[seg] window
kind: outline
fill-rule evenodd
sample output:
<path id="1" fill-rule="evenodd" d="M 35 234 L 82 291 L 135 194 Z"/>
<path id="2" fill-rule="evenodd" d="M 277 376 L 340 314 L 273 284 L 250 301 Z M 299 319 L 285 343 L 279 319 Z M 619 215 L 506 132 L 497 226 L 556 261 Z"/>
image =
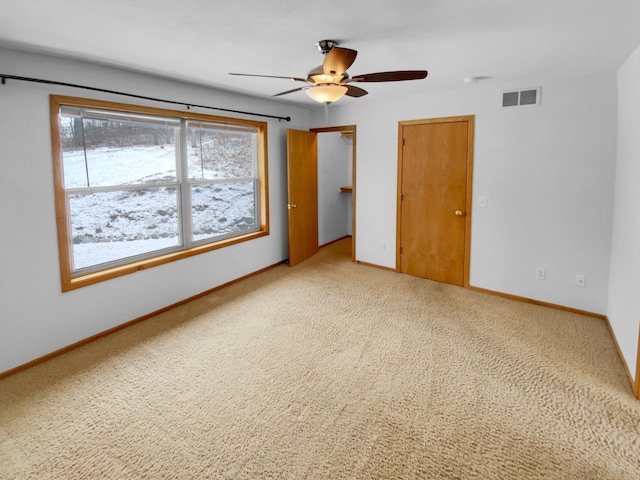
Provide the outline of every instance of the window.
<path id="1" fill-rule="evenodd" d="M 51 111 L 56 203 L 62 286 L 65 291 L 207 251 L 268 234 L 266 135 L 266 123 L 67 97 L 51 96 Z"/>

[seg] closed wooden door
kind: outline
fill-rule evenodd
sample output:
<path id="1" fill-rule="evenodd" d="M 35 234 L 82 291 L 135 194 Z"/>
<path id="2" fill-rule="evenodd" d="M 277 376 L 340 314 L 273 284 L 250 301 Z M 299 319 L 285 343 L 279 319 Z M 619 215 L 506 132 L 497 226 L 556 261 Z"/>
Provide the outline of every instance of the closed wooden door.
<path id="1" fill-rule="evenodd" d="M 468 285 L 470 212 L 471 198 L 470 194 L 473 129 L 473 117 L 458 117 L 454 118 L 400 123 L 399 171 L 398 232 L 397 269 L 404 273 L 461 286 Z"/>
<path id="2" fill-rule="evenodd" d="M 289 265 L 293 266 L 316 254 L 319 250 L 318 241 L 318 206 L 317 183 L 317 134 L 313 132 L 287 129 L 287 165 L 288 187 L 288 217 Z"/>

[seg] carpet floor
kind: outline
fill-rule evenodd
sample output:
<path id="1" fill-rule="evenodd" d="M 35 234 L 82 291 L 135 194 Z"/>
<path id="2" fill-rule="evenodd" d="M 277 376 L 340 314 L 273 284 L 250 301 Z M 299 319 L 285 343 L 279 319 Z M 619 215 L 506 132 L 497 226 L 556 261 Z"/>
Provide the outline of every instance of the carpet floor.
<path id="1" fill-rule="evenodd" d="M 640 403 L 634 397 L 606 326 L 602 320 L 510 300 L 350 262 L 349 239 L 324 247 L 318 255 L 294 268 L 281 265 L 0 381 L 0 479 L 19 479 L 561 479 L 640 479 Z"/>

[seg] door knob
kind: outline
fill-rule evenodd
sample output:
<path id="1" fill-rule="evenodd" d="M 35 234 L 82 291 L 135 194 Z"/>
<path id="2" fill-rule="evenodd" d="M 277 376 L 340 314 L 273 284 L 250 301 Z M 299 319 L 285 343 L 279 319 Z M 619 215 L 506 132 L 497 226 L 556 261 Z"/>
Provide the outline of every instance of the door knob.
<path id="1" fill-rule="evenodd" d="M 456 210 L 455 213 L 456 216 L 463 216 L 463 212 L 460 210 Z"/>
<path id="2" fill-rule="evenodd" d="M 298 206 L 295 204 L 289 204 L 287 205 L 288 209 L 296 208 Z"/>

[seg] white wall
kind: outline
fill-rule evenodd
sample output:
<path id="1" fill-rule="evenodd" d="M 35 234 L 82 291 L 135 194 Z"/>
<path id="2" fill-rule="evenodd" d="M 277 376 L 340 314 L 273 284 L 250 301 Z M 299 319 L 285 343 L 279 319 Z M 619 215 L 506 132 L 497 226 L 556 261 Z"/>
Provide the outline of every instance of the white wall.
<path id="1" fill-rule="evenodd" d="M 609 294 L 608 316 L 631 375 L 635 377 L 638 352 L 638 334 L 640 326 L 640 207 L 640 128 L 640 119 L 637 114 L 640 103 L 640 45 L 621 68 L 618 73 L 618 143 L 615 186 L 615 200 Z"/>
<path id="2" fill-rule="evenodd" d="M 636 286 L 628 281 L 640 264 L 635 247 L 640 228 L 633 209 L 638 199 L 630 183 L 640 175 L 630 160 L 640 149 L 633 134 L 621 132 L 619 170 L 626 166 L 630 173 L 618 175 L 618 205 L 611 285 L 611 309 L 607 310 L 616 138 L 616 77 L 613 73 L 562 79 L 530 79 L 523 84 L 505 85 L 494 79 L 445 91 L 431 91 L 427 78 L 422 95 L 401 96 L 401 84 L 376 86 L 380 92 L 393 86 L 393 96 L 376 96 L 373 87 L 370 97 L 341 100 L 330 108 L 330 125 L 357 125 L 358 142 L 357 191 L 357 260 L 395 268 L 397 157 L 398 121 L 470 114 L 476 115 L 472 224 L 471 285 L 602 314 L 608 313 L 632 370 L 640 311 Z M 271 236 L 164 265 L 63 294 L 60 289 L 52 176 L 48 97 L 51 93 L 126 102 L 132 99 L 69 88 L 9 81 L 0 88 L 2 171 L 0 178 L 0 246 L 4 254 L 0 276 L 0 371 L 6 370 L 70 344 L 287 258 L 285 129 L 326 125 L 323 108 L 311 112 L 283 103 L 232 94 L 115 69 L 0 49 L 1 73 L 51 79 L 176 100 L 291 117 L 292 123 L 269 120 L 269 187 Z M 507 111 L 499 108 L 500 92 L 506 88 L 542 86 L 542 107 Z M 637 105 L 638 89 L 624 86 L 638 81 L 637 51 L 620 73 L 622 107 L 630 94 Z M 586 289 L 573 286 L 575 273 L 587 275 Z M 488 196 L 488 209 L 479 209 L 474 206 L 479 195 Z M 547 280 L 535 279 L 535 267 L 547 268 Z M 634 127 L 632 113 L 627 113 L 628 131 Z M 635 236 L 627 239 L 629 228 Z M 167 107 L 150 102 L 134 102 Z"/>
<path id="3" fill-rule="evenodd" d="M 343 140 L 340 132 L 325 132 L 318 134 L 317 140 L 318 162 L 318 242 L 321 246 L 348 235 L 349 229 L 349 221 L 348 210 L 352 194 L 340 192 L 340 187 L 350 185 L 349 172 L 349 167 L 352 162 L 351 153 L 351 145 Z"/>
<path id="4" fill-rule="evenodd" d="M 526 80 L 523 84 L 508 85 L 490 80 L 445 91 L 430 91 L 428 79 L 424 80 L 424 94 L 402 97 L 402 84 L 386 85 L 376 90 L 393 89 L 393 96 L 371 95 L 358 99 L 346 99 L 330 106 L 331 125 L 356 124 L 358 137 L 356 247 L 357 260 L 395 269 L 398 121 L 475 114 L 475 140 L 470 283 L 474 286 L 601 314 L 606 314 L 616 138 L 616 80 L 614 72 L 583 77 Z M 501 108 L 501 90 L 542 86 L 542 106 L 509 110 Z M 322 108 L 312 111 L 311 126 L 325 126 Z M 586 289 L 574 286 L 574 274 L 586 274 Z M 547 280 L 535 279 L 536 267 L 546 267 Z M 479 195 L 488 197 L 488 208 L 476 208 Z M 387 249 L 381 250 L 381 241 L 386 243 Z"/>
<path id="5" fill-rule="evenodd" d="M 0 67 L 3 74 L 34 77 L 121 91 L 153 97 L 280 116 L 292 116 L 292 122 L 268 120 L 268 138 L 270 235 L 258 239 L 164 265 L 66 293 L 61 293 L 54 206 L 49 108 L 49 93 L 181 109 L 174 106 L 84 90 L 8 80 L 6 85 L 0 85 L 0 142 L 2 146 L 0 186 L 0 250 L 3 254 L 0 276 L 0 373 L 63 347 L 287 258 L 286 175 L 286 128 L 309 129 L 309 114 L 307 110 L 272 101 L 236 95 L 130 72 L 67 60 L 0 49 Z M 225 116 L 221 111 L 201 110 L 205 113 Z"/>

